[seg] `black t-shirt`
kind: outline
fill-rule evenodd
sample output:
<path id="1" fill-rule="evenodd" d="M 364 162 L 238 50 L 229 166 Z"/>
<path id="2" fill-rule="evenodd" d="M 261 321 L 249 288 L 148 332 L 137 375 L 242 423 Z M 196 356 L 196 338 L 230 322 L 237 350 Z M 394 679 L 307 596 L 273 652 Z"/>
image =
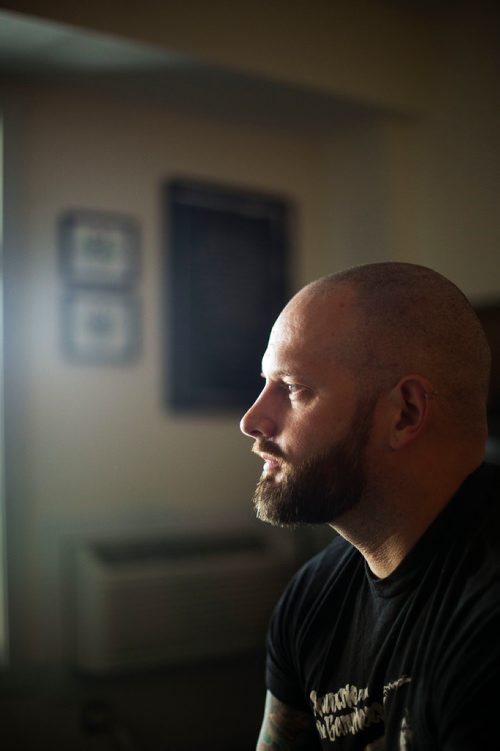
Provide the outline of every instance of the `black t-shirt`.
<path id="1" fill-rule="evenodd" d="M 319 739 L 317 747 L 337 751 L 481 751 L 500 749 L 500 467 L 484 464 L 467 479 L 462 487 L 392 574 L 381 580 L 373 576 L 359 552 L 339 536 L 295 575 L 275 609 L 268 633 L 267 686 L 275 697 L 292 707 L 313 713 Z"/>

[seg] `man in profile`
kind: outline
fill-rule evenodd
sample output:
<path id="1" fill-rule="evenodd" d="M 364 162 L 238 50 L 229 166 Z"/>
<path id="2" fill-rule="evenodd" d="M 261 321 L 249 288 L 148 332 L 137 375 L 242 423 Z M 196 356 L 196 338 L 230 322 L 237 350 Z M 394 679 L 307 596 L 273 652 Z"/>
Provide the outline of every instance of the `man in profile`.
<path id="1" fill-rule="evenodd" d="M 357 267 L 313 282 L 293 297 L 274 324 L 263 360 L 264 389 L 241 421 L 242 431 L 254 439 L 253 449 L 265 463 L 254 497 L 258 518 L 276 525 L 330 524 L 340 535 L 295 575 L 274 611 L 269 630 L 266 678 L 268 693 L 258 749 L 289 749 L 459 751 L 500 748 L 496 717 L 500 696 L 500 469 L 483 463 L 487 435 L 486 406 L 491 357 L 484 333 L 467 299 L 451 282 L 432 270 L 411 264 L 388 262 Z"/>

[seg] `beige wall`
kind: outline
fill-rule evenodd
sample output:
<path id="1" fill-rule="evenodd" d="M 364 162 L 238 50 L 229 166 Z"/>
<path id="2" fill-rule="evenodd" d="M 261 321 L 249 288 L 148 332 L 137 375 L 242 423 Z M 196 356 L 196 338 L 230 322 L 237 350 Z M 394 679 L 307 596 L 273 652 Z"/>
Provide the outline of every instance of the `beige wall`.
<path id="1" fill-rule="evenodd" d="M 238 415 L 206 418 L 173 416 L 162 401 L 162 228 L 161 185 L 172 175 L 195 177 L 281 193 L 292 200 L 298 209 L 294 241 L 295 285 L 353 263 L 391 258 L 428 263 L 452 278 L 474 297 L 500 295 L 498 186 L 500 174 L 498 77 L 499 55 L 489 19 L 460 11 L 443 33 L 431 88 L 426 93 L 433 107 L 416 115 L 413 104 L 392 115 L 376 114 L 323 132 L 252 126 L 236 119 L 225 121 L 88 90 L 15 83 L 3 85 L 7 145 L 6 342 L 8 524 L 10 545 L 13 648 L 16 659 L 47 662 L 60 660 L 65 649 L 61 600 L 65 571 L 61 564 L 65 544 L 83 535 L 232 528 L 254 525 L 249 499 L 258 467 L 237 427 Z M 69 364 L 61 357 L 58 340 L 61 283 L 56 262 L 56 222 L 62 211 L 74 207 L 126 212 L 141 221 L 143 269 L 139 287 L 143 308 L 143 353 L 136 363 L 122 368 L 82 367 Z M 369 81 L 371 93 L 359 102 L 385 99 L 391 76 Z M 352 47 L 351 67 L 363 80 L 368 58 Z"/>
<path id="2" fill-rule="evenodd" d="M 498 297 L 500 290 L 500 216 L 499 209 L 500 163 L 500 88 L 498 84 L 500 73 L 500 30 L 498 5 L 462 3 L 451 13 L 441 45 L 432 94 L 432 106 L 420 127 L 421 141 L 419 149 L 419 206 L 418 241 L 424 252 L 424 260 L 446 273 L 474 299 Z"/>

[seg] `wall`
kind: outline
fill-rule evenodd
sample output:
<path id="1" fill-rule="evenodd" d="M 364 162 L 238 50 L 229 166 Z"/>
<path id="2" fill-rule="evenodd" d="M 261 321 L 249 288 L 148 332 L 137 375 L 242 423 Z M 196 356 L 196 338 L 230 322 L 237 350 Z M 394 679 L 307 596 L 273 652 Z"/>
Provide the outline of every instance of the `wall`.
<path id="1" fill-rule="evenodd" d="M 322 259 L 322 273 L 327 273 L 333 264 L 342 267 L 384 260 L 421 261 L 421 250 L 418 246 L 416 232 L 418 198 L 415 182 L 417 167 L 415 149 L 419 142 L 418 120 L 409 116 L 388 116 L 379 115 L 371 120 L 341 128 L 324 145 L 325 190 L 322 203 L 324 219 L 322 223 L 324 255 Z"/>
<path id="2" fill-rule="evenodd" d="M 500 30 L 498 6 L 491 4 L 462 3 L 450 10 L 445 34 L 442 39 L 432 92 L 432 105 L 420 128 L 418 187 L 420 199 L 418 228 L 418 243 L 424 250 L 424 260 L 446 273 L 474 299 L 499 297 L 500 289 L 499 269 L 500 215 L 498 211 L 498 199 L 500 180 L 500 90 L 498 84 L 500 72 Z"/>
<path id="3" fill-rule="evenodd" d="M 499 299 L 500 281 L 498 189 L 500 182 L 500 90 L 498 86 L 500 71 L 500 29 L 498 8 L 486 3 L 451 3 L 448 8 L 441 32 L 425 112 L 407 111 L 340 129 L 325 146 L 324 159 L 326 190 L 324 198 L 323 247 L 326 251 L 322 266 L 327 271 L 329 262 L 338 262 L 342 265 L 392 258 L 426 264 L 451 278 L 474 301 Z"/>

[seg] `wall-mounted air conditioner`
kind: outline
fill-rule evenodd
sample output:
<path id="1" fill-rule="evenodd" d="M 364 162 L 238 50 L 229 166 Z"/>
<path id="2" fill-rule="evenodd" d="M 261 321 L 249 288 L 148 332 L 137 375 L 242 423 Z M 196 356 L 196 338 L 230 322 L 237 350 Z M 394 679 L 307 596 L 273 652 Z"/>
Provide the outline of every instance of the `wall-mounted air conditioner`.
<path id="1" fill-rule="evenodd" d="M 261 538 L 246 535 L 220 539 L 201 538 L 127 542 L 91 543 L 81 545 L 77 553 L 75 574 L 73 635 L 75 667 L 85 671 L 100 672 L 171 664 L 193 659 L 263 648 L 269 616 L 297 563 L 291 551 L 280 549 Z"/>

